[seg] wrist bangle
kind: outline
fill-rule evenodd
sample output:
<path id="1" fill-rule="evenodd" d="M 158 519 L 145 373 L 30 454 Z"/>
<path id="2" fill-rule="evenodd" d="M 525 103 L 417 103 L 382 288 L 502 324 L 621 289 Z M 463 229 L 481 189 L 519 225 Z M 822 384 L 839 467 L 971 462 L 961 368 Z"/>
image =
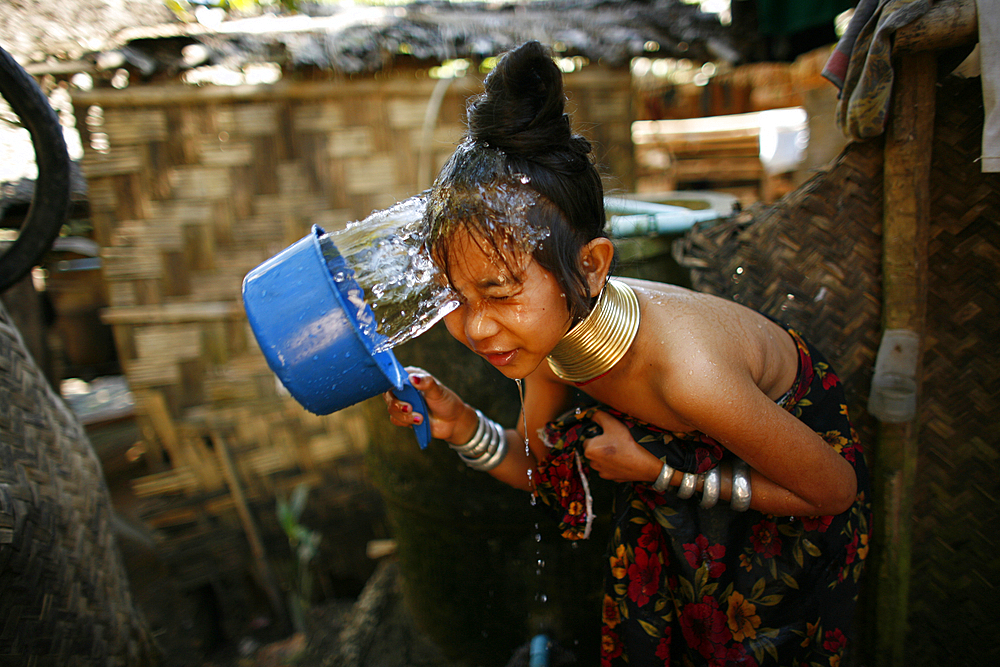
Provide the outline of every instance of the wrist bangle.
<path id="1" fill-rule="evenodd" d="M 507 450 L 506 436 L 504 430 L 499 424 L 483 415 L 482 411 L 476 410 L 478 422 L 476 431 L 470 440 L 462 445 L 449 445 L 470 468 L 481 471 L 489 471 L 499 465 L 505 457 Z"/>
<path id="2" fill-rule="evenodd" d="M 683 499 L 689 499 L 695 492 L 699 476 L 699 475 L 692 473 L 684 473 L 682 480 L 677 492 L 677 497 Z"/>
<path id="3" fill-rule="evenodd" d="M 450 447 L 461 454 L 474 457 L 478 457 L 486 452 L 489 442 L 489 434 L 488 425 L 489 421 L 480 410 L 476 409 L 477 421 L 477 428 L 473 435 L 466 443 L 459 445 L 449 444 Z"/>
<path id="4" fill-rule="evenodd" d="M 674 469 L 666 463 L 664 462 L 657 478 L 652 485 L 653 490 L 661 494 L 665 493 L 669 487 L 674 471 Z"/>
<path id="5" fill-rule="evenodd" d="M 700 508 L 709 509 L 716 505 L 719 497 L 721 484 L 721 472 L 718 465 L 707 472 L 704 477 L 704 483 Z"/>
<path id="6" fill-rule="evenodd" d="M 752 496 L 752 492 L 749 471 L 749 467 L 743 460 L 737 459 L 733 462 L 732 469 L 732 487 L 730 505 L 733 510 L 741 512 L 746 511 L 750 507 Z"/>

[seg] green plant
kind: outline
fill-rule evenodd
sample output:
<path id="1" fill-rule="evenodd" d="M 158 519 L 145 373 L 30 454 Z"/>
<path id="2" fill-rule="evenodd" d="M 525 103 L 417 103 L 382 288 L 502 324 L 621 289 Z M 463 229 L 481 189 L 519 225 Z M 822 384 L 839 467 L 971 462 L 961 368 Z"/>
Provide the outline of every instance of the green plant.
<path id="1" fill-rule="evenodd" d="M 289 541 L 293 557 L 293 575 L 294 589 L 290 594 L 290 606 L 294 624 L 299 631 L 304 630 L 304 612 L 308 608 L 312 590 L 312 575 L 310 569 L 310 563 L 317 553 L 321 538 L 321 534 L 302 525 L 300 521 L 309 494 L 309 485 L 300 482 L 293 490 L 291 496 L 288 500 L 281 496 L 277 496 L 276 509 L 279 522 Z"/>

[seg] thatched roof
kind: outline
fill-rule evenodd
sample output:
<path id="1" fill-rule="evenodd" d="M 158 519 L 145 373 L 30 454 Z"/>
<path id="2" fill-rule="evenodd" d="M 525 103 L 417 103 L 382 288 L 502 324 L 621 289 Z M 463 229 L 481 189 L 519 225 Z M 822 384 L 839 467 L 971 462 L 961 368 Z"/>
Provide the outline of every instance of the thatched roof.
<path id="1" fill-rule="evenodd" d="M 162 25 L 176 19 L 162 0 L 6 0 L 0 3 L 0 45 L 23 64 L 44 62 L 48 60 L 73 61 L 91 51 L 101 49 L 113 35 L 128 27 Z"/>
<path id="2" fill-rule="evenodd" d="M 128 24 L 121 23 L 122 15 L 106 9 L 98 22 L 103 30 L 76 30 L 89 17 L 98 18 L 98 5 L 126 7 L 149 5 L 141 0 L 79 0 L 83 8 L 73 26 L 42 27 L 44 17 L 18 19 L 28 33 L 17 41 L 36 61 L 41 50 L 52 54 L 50 41 L 39 37 L 48 29 L 78 39 L 85 49 L 59 48 L 58 55 L 127 65 L 145 76 L 174 73 L 195 66 L 210 64 L 237 68 L 260 61 L 276 62 L 289 69 L 312 67 L 348 74 L 374 72 L 388 67 L 398 58 L 440 62 L 452 58 L 482 58 L 495 55 L 532 38 L 557 47 L 560 52 L 614 65 L 626 65 L 632 57 L 650 52 L 699 60 L 736 58 L 727 41 L 727 28 L 715 17 L 679 0 L 554 0 L 482 2 L 403 2 L 390 6 L 357 5 L 350 1 L 334 4 L 302 4 L 299 15 L 266 13 L 244 17 L 228 16 L 219 24 L 182 21 L 172 14 L 158 22 L 150 10 L 131 16 Z M 12 11 L 0 9 L 0 39 L 11 39 L 3 17 Z M 37 7 L 68 4 L 54 0 L 32 0 Z M 26 43 L 33 37 L 37 38 L 33 48 Z"/>

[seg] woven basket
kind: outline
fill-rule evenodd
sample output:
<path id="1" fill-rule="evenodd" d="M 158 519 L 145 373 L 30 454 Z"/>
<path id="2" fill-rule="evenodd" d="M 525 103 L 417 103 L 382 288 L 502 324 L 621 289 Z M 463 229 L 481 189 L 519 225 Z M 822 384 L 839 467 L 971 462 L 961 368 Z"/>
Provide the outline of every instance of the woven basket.
<path id="1" fill-rule="evenodd" d="M 60 667 L 76 665 L 125 666 L 157 664 L 158 659 L 147 628 L 132 603 L 129 585 L 112 532 L 110 499 L 100 465 L 78 420 L 50 387 L 25 349 L 20 335 L 0 303 L 0 622 L 0 663 L 6 667 L 52 665 Z"/>

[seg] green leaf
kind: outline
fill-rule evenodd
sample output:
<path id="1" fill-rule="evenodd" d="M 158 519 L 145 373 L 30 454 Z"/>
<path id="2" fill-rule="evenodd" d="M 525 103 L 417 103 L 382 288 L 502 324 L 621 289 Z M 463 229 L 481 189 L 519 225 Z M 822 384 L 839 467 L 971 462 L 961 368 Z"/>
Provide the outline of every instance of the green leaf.
<path id="1" fill-rule="evenodd" d="M 802 542 L 805 549 L 808 554 L 814 557 L 819 557 L 822 553 L 820 549 L 814 544 L 810 540 L 803 538 Z"/>
<path id="2" fill-rule="evenodd" d="M 765 606 L 773 606 L 777 604 L 782 600 L 784 596 L 780 594 L 775 594 L 762 597 L 753 601 L 756 603 Z"/>
<path id="3" fill-rule="evenodd" d="M 638 618 L 638 624 L 642 627 L 646 634 L 652 637 L 657 637 L 661 635 L 662 631 L 654 625 L 648 622 Z"/>
<path id="4" fill-rule="evenodd" d="M 804 561 L 802 549 L 800 543 L 796 542 L 792 549 L 793 557 L 796 563 L 801 567 L 804 565 L 803 561 Z"/>
<path id="5" fill-rule="evenodd" d="M 798 591 L 799 587 L 795 578 L 794 578 L 789 574 L 786 573 L 782 575 L 782 579 L 786 585 Z"/>
<path id="6" fill-rule="evenodd" d="M 751 594 L 750 599 L 755 602 L 763 593 L 765 588 L 765 583 L 763 579 L 758 579 L 751 590 Z"/>
<path id="7" fill-rule="evenodd" d="M 693 601 L 695 600 L 695 591 L 690 581 L 684 577 L 680 577 L 679 581 L 682 595 L 682 599 Z"/>

